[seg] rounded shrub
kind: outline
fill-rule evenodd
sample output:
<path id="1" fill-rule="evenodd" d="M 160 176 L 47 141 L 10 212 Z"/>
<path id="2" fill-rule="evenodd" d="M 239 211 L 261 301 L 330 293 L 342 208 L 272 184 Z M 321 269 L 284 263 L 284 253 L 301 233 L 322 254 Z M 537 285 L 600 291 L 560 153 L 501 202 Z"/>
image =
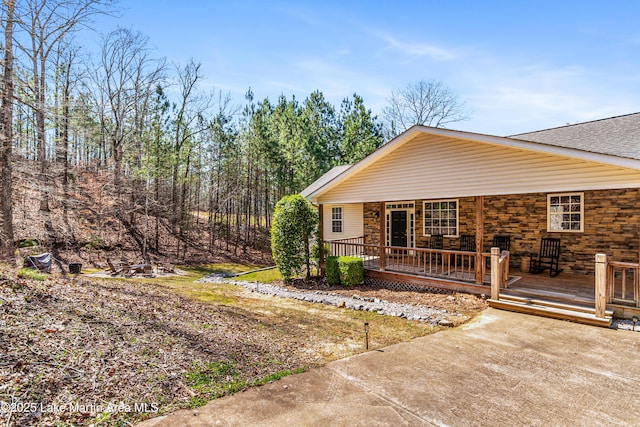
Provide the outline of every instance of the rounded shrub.
<path id="1" fill-rule="evenodd" d="M 362 258 L 347 256 L 342 256 L 337 259 L 340 275 L 340 282 L 345 286 L 354 286 L 363 283 L 364 279 L 364 267 Z"/>
<path id="2" fill-rule="evenodd" d="M 338 256 L 326 256 L 326 262 L 325 266 L 326 270 L 326 280 L 329 285 L 336 285 L 340 283 L 340 270 L 338 262 Z"/>

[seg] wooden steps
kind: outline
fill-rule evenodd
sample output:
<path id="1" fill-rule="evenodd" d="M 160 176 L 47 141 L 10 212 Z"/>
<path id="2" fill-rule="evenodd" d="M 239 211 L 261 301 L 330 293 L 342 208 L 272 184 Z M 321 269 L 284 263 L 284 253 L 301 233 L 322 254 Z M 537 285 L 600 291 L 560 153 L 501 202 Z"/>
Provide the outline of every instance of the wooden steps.
<path id="1" fill-rule="evenodd" d="M 596 326 L 609 327 L 612 322 L 613 310 L 606 310 L 604 319 L 595 317 L 595 308 L 580 304 L 570 304 L 563 302 L 511 294 L 501 292 L 499 300 L 488 299 L 488 302 L 491 307 L 517 312 L 570 321 Z"/>

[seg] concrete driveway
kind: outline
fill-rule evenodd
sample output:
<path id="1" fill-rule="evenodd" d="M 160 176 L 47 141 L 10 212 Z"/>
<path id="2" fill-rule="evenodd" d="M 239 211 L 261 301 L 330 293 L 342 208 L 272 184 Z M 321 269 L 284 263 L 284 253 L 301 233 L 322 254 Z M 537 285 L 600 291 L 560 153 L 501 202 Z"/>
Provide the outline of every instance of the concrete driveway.
<path id="1" fill-rule="evenodd" d="M 325 366 L 241 393 L 216 400 L 196 410 L 185 410 L 143 422 L 141 426 L 448 426 L 640 426 L 640 333 L 600 328 L 487 308 L 475 321 L 461 327 L 331 363 Z"/>

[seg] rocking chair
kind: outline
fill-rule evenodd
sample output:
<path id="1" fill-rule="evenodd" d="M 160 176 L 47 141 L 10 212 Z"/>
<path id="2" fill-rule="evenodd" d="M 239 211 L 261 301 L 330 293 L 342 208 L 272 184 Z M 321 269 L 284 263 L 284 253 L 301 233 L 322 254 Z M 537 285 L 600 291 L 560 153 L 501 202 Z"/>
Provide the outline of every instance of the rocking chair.
<path id="1" fill-rule="evenodd" d="M 531 257 L 530 273 L 537 274 L 543 272 L 547 267 L 549 270 L 550 277 L 555 277 L 562 271 L 559 267 L 560 239 L 558 238 L 542 238 L 539 254 Z"/>

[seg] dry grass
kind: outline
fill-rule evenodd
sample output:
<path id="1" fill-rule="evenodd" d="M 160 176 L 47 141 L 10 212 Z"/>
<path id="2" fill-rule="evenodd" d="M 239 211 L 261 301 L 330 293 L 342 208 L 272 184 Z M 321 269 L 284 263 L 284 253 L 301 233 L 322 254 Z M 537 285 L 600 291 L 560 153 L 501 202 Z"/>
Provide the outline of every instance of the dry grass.
<path id="1" fill-rule="evenodd" d="M 340 358 L 364 351 L 363 321 L 370 322 L 370 347 L 381 347 L 433 332 L 432 326 L 402 319 L 260 295 L 229 284 L 195 283 L 193 279 L 213 270 L 244 269 L 236 264 L 188 270 L 188 275 L 160 280 L 89 279 L 82 277 L 72 279 L 54 278 L 43 282 L 21 279 L 8 271 L 0 272 L 0 309 L 3 331 L 0 340 L 0 401 L 37 405 L 37 411 L 1 412 L 0 422 L 9 425 L 122 425 L 182 408 L 199 406 L 211 399 Z M 113 411 L 119 403 L 125 412 Z M 70 405 L 84 405 L 83 411 Z M 51 408 L 67 408 L 56 413 Z"/>

